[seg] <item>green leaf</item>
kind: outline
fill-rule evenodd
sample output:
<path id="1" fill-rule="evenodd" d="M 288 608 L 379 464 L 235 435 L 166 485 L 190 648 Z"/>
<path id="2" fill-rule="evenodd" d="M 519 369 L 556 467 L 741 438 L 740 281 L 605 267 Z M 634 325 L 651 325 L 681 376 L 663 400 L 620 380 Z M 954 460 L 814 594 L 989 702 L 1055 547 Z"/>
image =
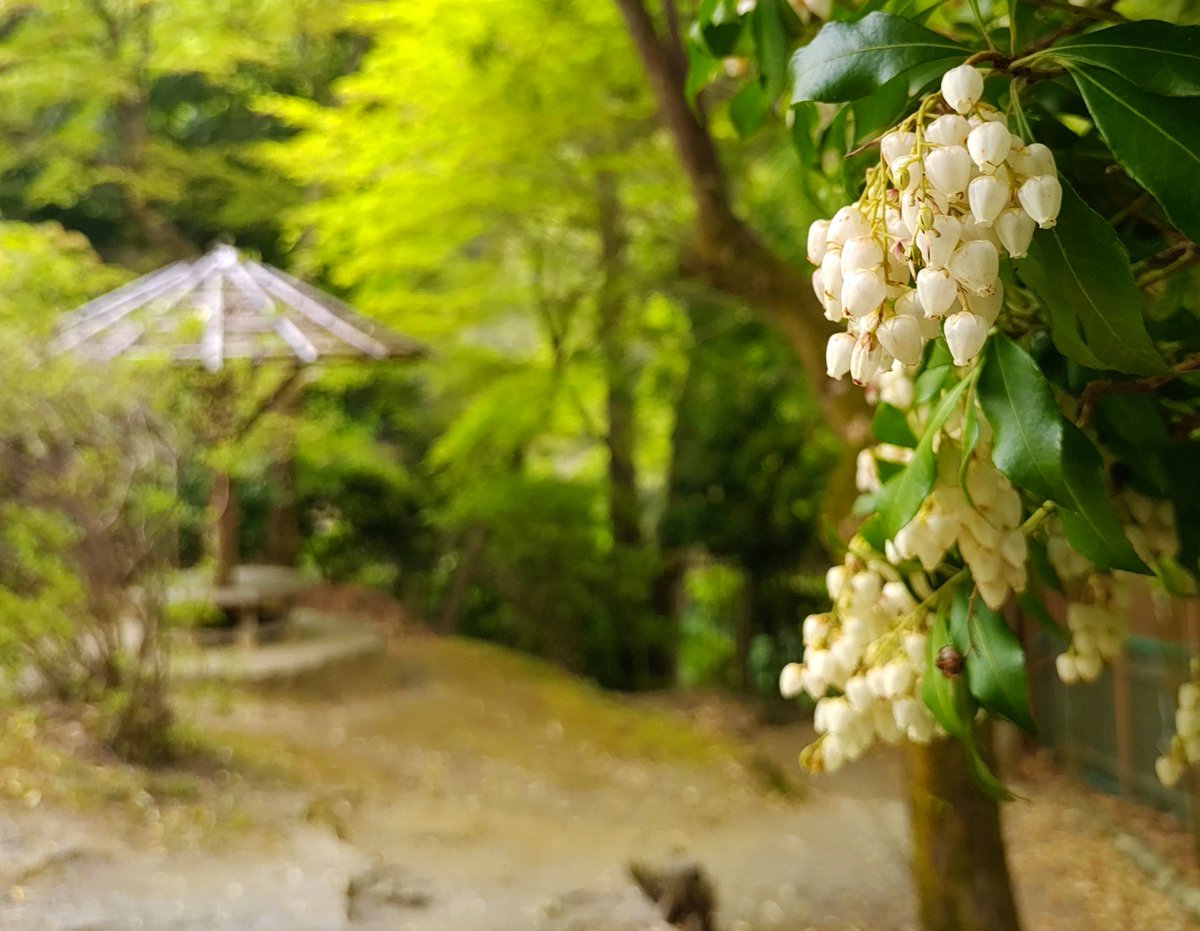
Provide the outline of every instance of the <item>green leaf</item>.
<path id="1" fill-rule="evenodd" d="M 1200 185 L 1194 181 L 1200 174 L 1200 107 L 1194 99 L 1163 97 L 1147 93 L 1112 72 L 1098 68 L 1069 66 L 1098 129 L 1121 167 L 1156 198 L 1173 224 L 1194 242 L 1200 242 Z"/>
<path id="2" fill-rule="evenodd" d="M 927 662 L 920 689 L 920 697 L 939 725 L 950 735 L 970 744 L 972 739 L 972 724 L 976 708 L 974 700 L 968 691 L 961 677 L 949 679 L 936 665 L 938 654 L 944 646 L 955 646 L 946 617 L 940 613 L 934 618 L 927 636 Z"/>
<path id="3" fill-rule="evenodd" d="M 1049 384 L 1032 358 L 1022 349 L 1001 333 L 989 339 L 984 355 L 985 364 L 977 386 L 977 396 L 994 433 L 992 458 L 998 469 L 1016 486 L 1042 498 L 1060 502 L 1070 501 L 1063 473 L 1063 419 L 1054 401 Z"/>
<path id="4" fill-rule="evenodd" d="M 732 54 L 735 49 L 742 30 L 742 22 L 731 0 L 705 0 L 697 10 L 695 27 L 699 34 L 694 37 L 715 57 L 722 58 Z"/>
<path id="5" fill-rule="evenodd" d="M 770 100 L 757 80 L 746 83 L 730 101 L 729 106 L 730 119 L 739 137 L 744 138 L 749 136 L 760 126 L 770 107 Z"/>
<path id="6" fill-rule="evenodd" d="M 1091 441 L 1074 425 L 1064 421 L 1063 456 L 1063 473 L 1071 498 L 1060 514 L 1065 537 L 1076 551 L 1102 568 L 1148 573 L 1149 569 L 1136 554 L 1125 535 L 1123 525 L 1114 508 L 1111 493 L 1104 479 L 1103 461 Z"/>
<path id="7" fill-rule="evenodd" d="M 782 0 L 759 0 L 752 13 L 752 26 L 759 68 L 769 104 L 778 99 L 788 80 L 788 59 L 790 43 L 781 7 Z"/>
<path id="8" fill-rule="evenodd" d="M 1016 262 L 1017 275 L 1037 294 L 1048 311 L 1051 332 L 1056 348 L 1065 356 L 1091 369 L 1109 369 L 1132 374 L 1161 373 L 1167 367 L 1151 342 L 1141 311 L 1140 296 L 1129 265 L 1129 257 L 1110 225 L 1082 201 L 1068 185 L 1064 184 L 1062 208 L 1055 227 L 1037 232 L 1030 245 L 1028 258 Z"/>
<path id="9" fill-rule="evenodd" d="M 966 679 L 971 694 L 985 710 L 1008 720 L 1031 733 L 1037 732 L 1029 705 L 1027 676 L 1024 651 L 1020 642 L 1001 616 L 986 605 L 973 590 L 963 587 L 957 592 L 952 607 L 952 616 L 958 616 L 966 625 L 969 647 L 966 653 Z"/>
<path id="10" fill-rule="evenodd" d="M 685 42 L 688 68 L 685 92 L 689 101 L 694 102 L 697 95 L 713 78 L 720 68 L 721 64 L 720 59 L 710 56 L 701 43 L 690 41 Z"/>
<path id="11" fill-rule="evenodd" d="M 1112 71 L 1128 81 L 1154 94 L 1173 97 L 1200 95 L 1200 26 L 1182 26 L 1154 20 L 1143 20 L 1117 25 L 1061 40 L 1037 56 L 1063 64 L 1091 65 Z"/>
<path id="12" fill-rule="evenodd" d="M 924 368 L 914 383 L 914 403 L 918 406 L 925 406 L 934 400 L 942 390 L 953 372 L 952 357 L 944 340 L 937 340 L 932 343 Z"/>
<path id="13" fill-rule="evenodd" d="M 989 797 L 997 801 L 1011 801 L 1015 797 L 1011 791 L 999 781 L 981 755 L 976 744 L 973 741 L 967 744 L 968 760 L 972 777 L 979 788 Z"/>
<path id="14" fill-rule="evenodd" d="M 937 475 L 937 465 L 933 445 L 934 439 L 952 412 L 956 408 L 963 393 L 972 382 L 965 378 L 947 391 L 931 415 L 911 460 L 902 472 L 888 486 L 889 491 L 881 503 L 880 514 L 886 533 L 890 539 L 914 517 L 931 490 Z"/>
<path id="15" fill-rule="evenodd" d="M 877 406 L 872 422 L 872 434 L 881 442 L 908 448 L 916 447 L 918 441 L 907 421 L 903 412 L 889 404 L 881 403 Z"/>
<path id="16" fill-rule="evenodd" d="M 853 100 L 870 95 L 896 77 L 920 65 L 940 59 L 952 62 L 965 60 L 970 50 L 905 18 L 877 11 L 853 23 L 827 23 L 809 45 L 797 51 L 791 60 L 794 79 L 793 101 L 816 100 L 832 102 Z"/>

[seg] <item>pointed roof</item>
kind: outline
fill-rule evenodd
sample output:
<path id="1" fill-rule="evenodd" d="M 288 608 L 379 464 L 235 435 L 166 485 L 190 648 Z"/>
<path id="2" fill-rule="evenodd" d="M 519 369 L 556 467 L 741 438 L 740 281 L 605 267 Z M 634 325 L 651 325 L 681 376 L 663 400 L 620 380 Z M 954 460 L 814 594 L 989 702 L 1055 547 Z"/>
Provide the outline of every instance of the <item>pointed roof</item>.
<path id="1" fill-rule="evenodd" d="M 379 359 L 420 357 L 424 351 L 420 345 L 357 313 L 345 303 L 271 266 L 243 258 L 233 247 L 223 244 L 197 260 L 177 262 L 127 284 L 64 315 L 52 345 L 54 352 L 71 352 L 90 360 L 104 361 L 116 358 L 163 357 L 182 363 L 201 363 L 209 371 L 218 371 L 229 359 L 284 360 L 304 364 L 337 359 Z"/>

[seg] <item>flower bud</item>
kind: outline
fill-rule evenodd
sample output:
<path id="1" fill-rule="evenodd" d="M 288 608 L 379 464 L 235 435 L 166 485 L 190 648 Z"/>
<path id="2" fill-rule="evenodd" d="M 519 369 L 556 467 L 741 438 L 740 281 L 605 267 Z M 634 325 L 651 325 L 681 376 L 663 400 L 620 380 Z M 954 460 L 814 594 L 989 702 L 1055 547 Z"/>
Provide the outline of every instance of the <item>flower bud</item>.
<path id="1" fill-rule="evenodd" d="M 974 67 L 964 64 L 951 69 L 944 74 L 941 83 L 941 94 L 946 101 L 958 114 L 966 114 L 975 106 L 982 94 L 984 83 L 982 75 Z"/>
<path id="2" fill-rule="evenodd" d="M 807 237 L 807 260 L 814 265 L 819 265 L 824 257 L 827 246 L 827 235 L 830 225 L 829 220 L 819 219 L 810 225 Z"/>
<path id="3" fill-rule="evenodd" d="M 1167 788 L 1172 788 L 1180 781 L 1186 770 L 1185 764 L 1173 755 L 1164 755 L 1156 759 L 1155 766 L 1155 772 L 1160 782 Z"/>
<path id="4" fill-rule="evenodd" d="M 909 190 L 915 187 L 923 178 L 922 161 L 913 154 L 905 154 L 889 163 L 889 172 L 898 190 Z"/>
<path id="5" fill-rule="evenodd" d="M 1099 678 L 1102 671 L 1103 661 L 1098 653 L 1076 654 L 1076 666 L 1080 679 L 1086 682 L 1092 682 Z"/>
<path id="6" fill-rule="evenodd" d="M 857 271 L 875 269 L 882 265 L 884 259 L 882 247 L 874 237 L 868 236 L 862 236 L 849 239 L 843 247 L 841 255 L 841 265 L 843 277 Z"/>
<path id="7" fill-rule="evenodd" d="M 945 268 L 923 268 L 917 274 L 917 291 L 925 316 L 932 318 L 939 318 L 947 312 L 958 297 L 958 286 Z"/>
<path id="8" fill-rule="evenodd" d="M 923 343 L 917 322 L 914 317 L 906 315 L 895 315 L 879 324 L 876 330 L 876 334 L 884 349 L 896 359 L 905 365 L 916 365 L 920 360 Z"/>
<path id="9" fill-rule="evenodd" d="M 786 699 L 791 699 L 804 692 L 803 679 L 803 667 L 797 663 L 789 663 L 782 668 L 779 685 L 781 695 Z"/>
<path id="10" fill-rule="evenodd" d="M 930 229 L 921 231 L 914 238 L 926 265 L 935 268 L 945 266 L 959 242 L 962 228 L 960 221 L 951 216 L 935 216 Z"/>
<path id="11" fill-rule="evenodd" d="M 874 698 L 866 680 L 863 676 L 855 676 L 847 680 L 844 690 L 846 698 L 852 709 L 860 713 L 874 704 Z"/>
<path id="12" fill-rule="evenodd" d="M 984 240 L 973 240 L 960 244 L 948 261 L 947 268 L 952 276 L 967 290 L 980 294 L 987 293 L 995 288 L 999 272 L 999 257 L 996 248 L 991 242 Z"/>
<path id="13" fill-rule="evenodd" d="M 988 325 L 984 319 L 967 311 L 961 311 L 947 317 L 943 325 L 943 331 L 955 365 L 967 365 L 976 357 L 986 342 Z"/>
<path id="14" fill-rule="evenodd" d="M 1037 223 L 1022 209 L 1013 207 L 1003 210 L 994 222 L 994 228 L 1006 252 L 1015 259 L 1025 257 Z"/>
<path id="15" fill-rule="evenodd" d="M 861 493 L 868 494 L 878 490 L 881 485 L 876 464 L 875 458 L 870 448 L 864 448 L 857 453 L 856 466 L 855 488 Z"/>
<path id="16" fill-rule="evenodd" d="M 1014 171 L 1023 176 L 1027 177 L 1056 174 L 1056 167 L 1053 154 L 1049 148 L 1043 144 L 1034 142 L 1011 153 L 1008 160 Z"/>
<path id="17" fill-rule="evenodd" d="M 870 232 L 870 225 L 856 206 L 844 206 L 837 211 L 831 221 L 827 233 L 827 240 L 830 245 L 840 246 L 851 239 L 860 236 L 868 236 Z"/>
<path id="18" fill-rule="evenodd" d="M 1070 685 L 1079 681 L 1080 677 L 1074 655 L 1068 652 L 1060 654 L 1056 657 L 1055 664 L 1056 669 L 1059 679 L 1065 684 Z"/>
<path id="19" fill-rule="evenodd" d="M 970 131 L 966 141 L 966 146 L 971 159 L 985 175 L 993 172 L 1007 157 L 1011 144 L 1010 135 L 1004 124 L 997 122 L 985 122 Z"/>
<path id="20" fill-rule="evenodd" d="M 925 174 L 929 184 L 948 197 L 960 196 L 966 189 L 971 175 L 971 161 L 967 150 L 962 146 L 937 147 L 926 154 L 924 160 Z"/>
<path id="21" fill-rule="evenodd" d="M 827 615 L 813 614 L 806 617 L 802 625 L 802 631 L 803 641 L 806 647 L 816 647 L 823 643 L 829 631 L 829 625 Z"/>
<path id="22" fill-rule="evenodd" d="M 926 661 L 926 634 L 918 632 L 911 632 L 904 635 L 904 649 L 910 663 L 915 668 L 923 668 Z"/>
<path id="23" fill-rule="evenodd" d="M 913 673 L 912 668 L 905 659 L 895 659 L 885 665 L 883 681 L 886 697 L 893 698 L 901 696 L 907 693 L 912 685 Z"/>
<path id="24" fill-rule="evenodd" d="M 932 121 L 924 130 L 924 138 L 929 142 L 944 146 L 961 146 L 966 142 L 970 129 L 968 122 L 963 116 L 956 114 L 948 114 L 939 117 Z"/>
<path id="25" fill-rule="evenodd" d="M 1027 214 L 1044 230 L 1054 226 L 1061 206 L 1062 196 L 1062 187 L 1056 176 L 1047 174 L 1031 177 L 1022 184 L 1018 192 L 1019 201 Z"/>
<path id="26" fill-rule="evenodd" d="M 855 342 L 851 357 L 850 372 L 852 379 L 857 385 L 861 386 L 872 380 L 878 372 L 881 366 L 883 352 L 876 338 L 871 333 L 863 333 Z"/>
<path id="27" fill-rule="evenodd" d="M 1007 206 L 1010 189 L 993 175 L 981 175 L 970 182 L 968 189 L 968 201 L 974 221 L 982 226 L 991 226 L 1000 213 Z"/>
<path id="28" fill-rule="evenodd" d="M 841 332 L 831 336 L 827 344 L 826 354 L 827 374 L 831 379 L 839 380 L 850 371 L 851 359 L 855 344 L 855 338 L 847 333 Z"/>
<path id="29" fill-rule="evenodd" d="M 842 287 L 841 300 L 844 310 L 852 317 L 862 317 L 874 311 L 883 301 L 886 295 L 886 286 L 883 278 L 878 270 L 859 270 L 845 276 Z"/>
<path id="30" fill-rule="evenodd" d="M 882 137 L 880 143 L 883 160 L 886 164 L 890 165 L 902 157 L 911 155 L 916 144 L 916 135 L 910 132 L 891 131 Z"/>

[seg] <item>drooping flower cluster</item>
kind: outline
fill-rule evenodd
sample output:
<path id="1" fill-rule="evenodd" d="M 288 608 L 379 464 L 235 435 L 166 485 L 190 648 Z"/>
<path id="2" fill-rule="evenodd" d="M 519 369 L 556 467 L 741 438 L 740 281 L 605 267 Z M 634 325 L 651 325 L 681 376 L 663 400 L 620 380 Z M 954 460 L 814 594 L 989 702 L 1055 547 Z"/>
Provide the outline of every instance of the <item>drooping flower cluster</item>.
<path id="1" fill-rule="evenodd" d="M 1172 787 L 1181 779 L 1187 767 L 1200 763 L 1200 664 L 1193 659 L 1191 680 L 1181 685 L 1178 691 L 1177 706 L 1174 718 L 1176 733 L 1171 742 L 1168 751 L 1156 760 L 1156 775 L 1165 786 Z"/>
<path id="2" fill-rule="evenodd" d="M 1096 681 L 1106 664 L 1118 656 L 1128 635 L 1132 592 L 1139 576 L 1119 571 L 1102 573 L 1074 550 L 1062 535 L 1058 521 L 1053 521 L 1047 543 L 1047 556 L 1071 598 L 1065 614 L 1071 640 L 1068 649 L 1056 657 L 1056 671 L 1065 684 Z M 1176 554 L 1179 547 L 1172 507 L 1168 501 L 1156 501 L 1131 490 L 1124 490 L 1116 498 L 1117 509 L 1125 519 L 1125 532 L 1139 557 L 1149 565 Z"/>
<path id="3" fill-rule="evenodd" d="M 829 613 L 809 616 L 802 625 L 805 648 L 804 662 L 788 664 L 781 673 L 780 688 L 786 698 L 806 692 L 816 701 L 815 725 L 820 737 L 801 757 L 807 767 L 828 772 L 859 756 L 878 740 L 893 744 L 905 739 L 927 744 L 938 731 L 931 714 L 917 695 L 926 665 L 926 635 L 928 617 L 897 570 L 882 560 L 866 559 L 851 552 L 841 565 L 830 568 L 825 581 L 834 607 Z"/>
<path id="4" fill-rule="evenodd" d="M 858 385 L 870 384 L 897 361 L 907 367 L 918 364 L 924 343 L 944 334 L 956 365 L 967 365 L 981 350 L 1003 304 L 1003 288 L 998 276 L 1000 256 L 1024 257 L 1036 226 L 1053 227 L 1062 195 L 1051 150 L 1009 132 L 1002 112 L 980 101 L 984 78 L 974 67 L 963 65 L 944 74 L 940 95 L 930 95 L 915 115 L 881 138 L 881 164 L 868 172 L 866 190 L 859 200 L 809 227 L 807 257 L 817 267 L 812 284 L 829 320 L 846 322 L 847 330 L 830 338 L 826 356 L 828 376 L 839 379 L 848 373 Z"/>

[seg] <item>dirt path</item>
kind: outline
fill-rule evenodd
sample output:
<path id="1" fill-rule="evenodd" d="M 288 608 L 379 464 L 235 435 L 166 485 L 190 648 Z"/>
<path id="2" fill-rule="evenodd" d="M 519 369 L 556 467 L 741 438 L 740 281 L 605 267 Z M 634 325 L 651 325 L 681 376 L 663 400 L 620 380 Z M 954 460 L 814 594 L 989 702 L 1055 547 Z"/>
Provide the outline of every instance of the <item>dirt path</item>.
<path id="1" fill-rule="evenodd" d="M 0 891 L 0 929 L 163 929 L 463 931 L 628 931 L 663 928 L 624 874 L 630 859 L 664 862 L 682 856 L 702 862 L 717 886 L 723 930 L 764 931 L 809 929 L 903 931 L 914 928 L 900 764 L 894 755 L 877 754 L 836 777 L 793 781 L 793 760 L 808 735 L 799 727 L 757 730 L 738 741 L 695 727 L 678 714 L 619 702 L 533 661 L 479 644 L 420 637 L 397 641 L 387 656 L 357 660 L 287 682 L 190 693 L 183 708 L 215 747 L 219 765 L 186 782 L 179 799 L 154 789 L 136 830 L 128 827 L 128 806 L 100 806 L 71 817 L 57 804 L 0 808 Z M 1033 872 L 1019 870 L 1030 931 L 1151 927 L 1159 931 L 1192 927 L 1136 881 L 1109 892 L 1152 922 L 1104 923 L 1112 909 L 1089 911 L 1104 876 L 1129 867 L 1079 825 L 1058 821 L 1054 837 L 1017 842 L 1017 848 L 1060 843 L 1057 862 L 1037 861 Z M 1027 834 L 1048 829 L 1034 800 L 1021 812 Z M 1088 851 L 1083 877 L 1069 853 L 1083 844 Z"/>

